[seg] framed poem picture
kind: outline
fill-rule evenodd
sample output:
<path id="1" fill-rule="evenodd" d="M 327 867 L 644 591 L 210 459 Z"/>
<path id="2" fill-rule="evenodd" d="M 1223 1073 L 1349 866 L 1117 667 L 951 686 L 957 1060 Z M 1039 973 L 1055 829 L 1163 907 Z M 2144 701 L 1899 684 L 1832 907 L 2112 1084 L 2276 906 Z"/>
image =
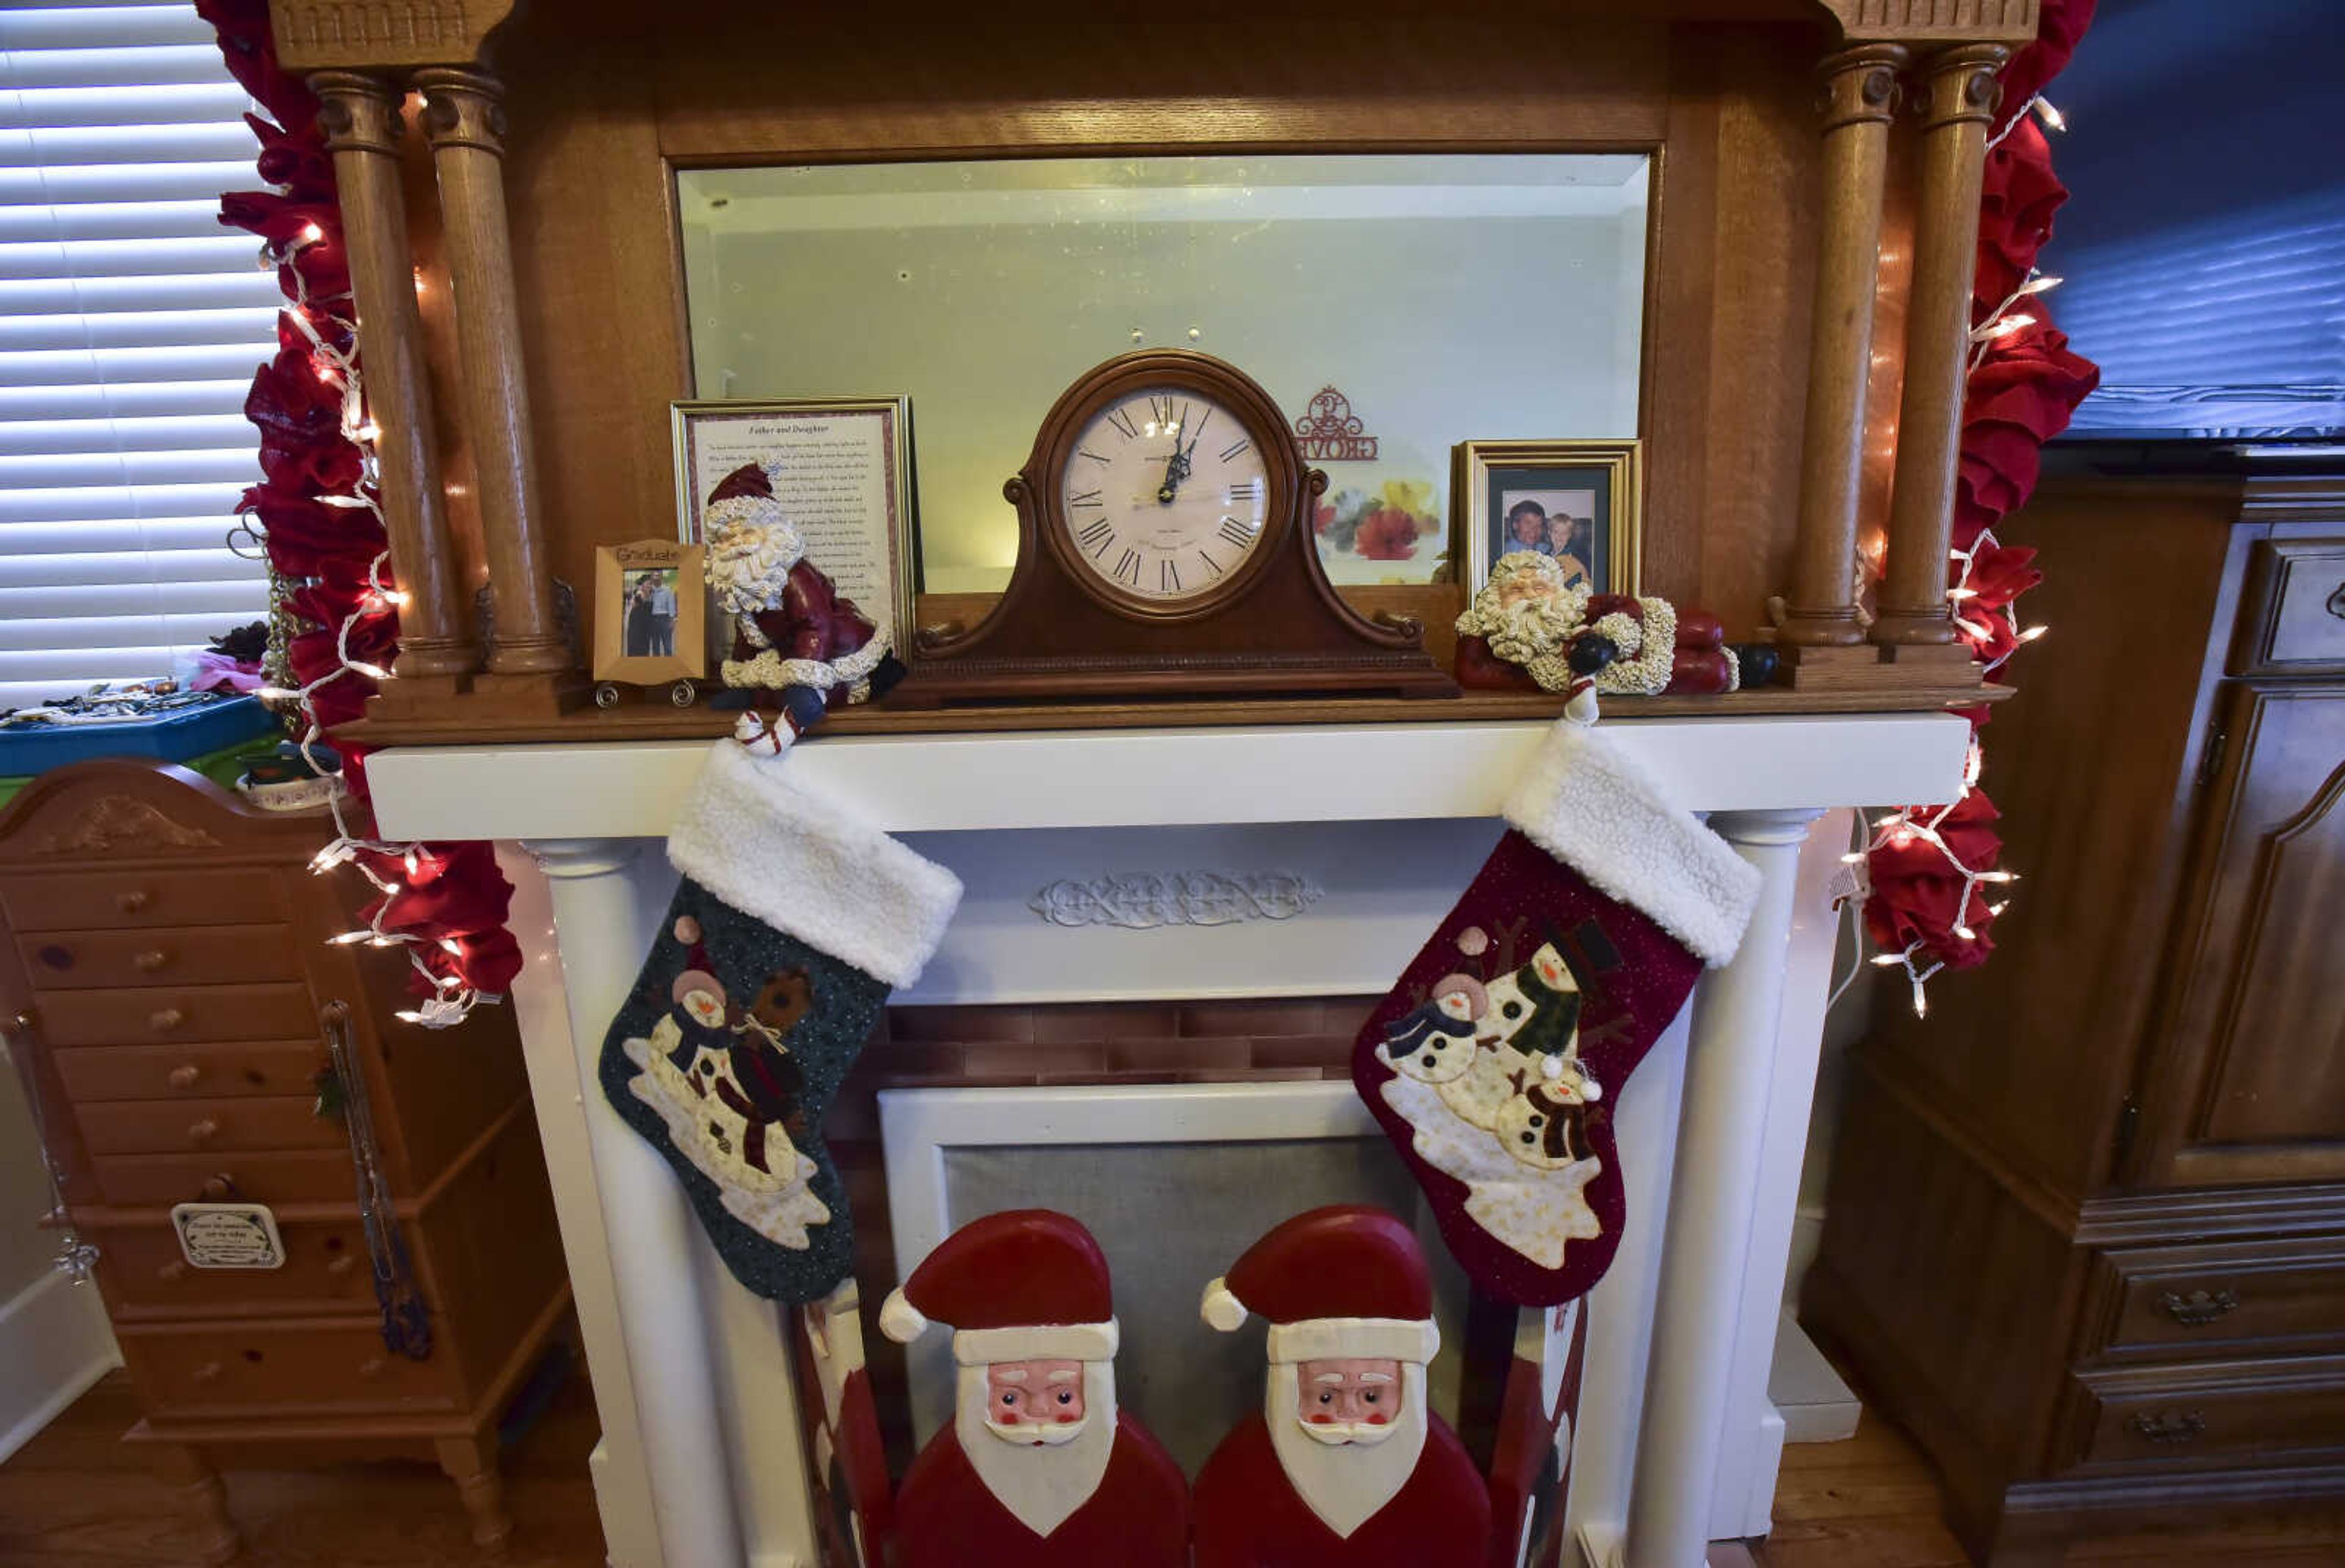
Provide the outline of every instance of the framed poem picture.
<path id="1" fill-rule="evenodd" d="M 1595 592 L 1635 594 L 1639 591 L 1642 518 L 1641 442 L 1618 440 L 1467 441 L 1455 448 L 1452 493 L 1467 569 L 1464 583 L 1469 595 L 1487 581 L 1492 565 L 1503 554 L 1528 549 L 1557 560 L 1569 582 L 1584 583 Z"/>
<path id="2" fill-rule="evenodd" d="M 674 541 L 651 540 L 596 548 L 594 676 L 596 681 L 651 686 L 699 678 L 706 674 L 706 595 L 702 547 Z"/>
<path id="3" fill-rule="evenodd" d="M 711 491 L 746 463 L 762 467 L 783 515 L 798 532 L 808 559 L 900 649 L 913 620 L 915 510 L 913 496 L 909 400 L 900 397 L 679 401 L 671 405 L 680 539 L 705 544 L 704 516 Z"/>

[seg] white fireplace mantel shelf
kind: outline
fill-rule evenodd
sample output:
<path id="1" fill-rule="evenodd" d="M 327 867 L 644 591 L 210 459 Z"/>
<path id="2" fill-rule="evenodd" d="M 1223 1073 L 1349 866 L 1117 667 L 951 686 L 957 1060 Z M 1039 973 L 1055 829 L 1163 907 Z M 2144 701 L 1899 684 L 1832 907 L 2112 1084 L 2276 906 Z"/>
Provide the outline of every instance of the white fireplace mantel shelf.
<path id="1" fill-rule="evenodd" d="M 968 890 L 942 947 L 900 1003 L 991 1003 L 1376 993 L 1391 984 L 1489 850 L 1499 803 L 1530 762 L 1548 723 L 1428 720 L 1424 723 L 815 737 L 787 758 L 787 774 L 952 866 Z M 1839 917 L 1832 901 L 1853 807 L 1949 799 L 1960 787 L 1969 728 L 1949 713 L 1606 720 L 1605 728 L 1762 874 L 1758 907 L 1734 962 L 1711 973 L 1615 1105 L 1631 1225 L 1594 1296 L 1566 1521 L 1587 1568 L 1699 1568 L 1707 1540 L 1766 1531 L 1783 1429 L 1765 1395 Z M 814 1525 L 805 1489 L 776 1481 L 806 1473 L 784 1316 L 735 1284 L 706 1244 L 668 1166 L 606 1105 L 595 1079 L 603 1034 L 637 974 L 675 878 L 657 850 L 712 742 L 390 748 L 369 763 L 380 831 L 392 838 L 494 839 L 515 889 L 510 922 L 526 961 L 512 991 L 604 1432 L 592 1470 L 614 1568 L 813 1568 Z M 1292 873 L 1316 900 L 1291 917 L 1134 930 L 1047 924 L 1035 901 L 1046 880 L 1193 866 Z"/>
<path id="2" fill-rule="evenodd" d="M 788 758 L 791 777 L 853 805 L 888 832 L 922 832 L 1488 817 L 1527 764 L 1548 723 L 1520 721 L 815 737 Z M 397 748 L 369 762 L 381 832 L 391 837 L 516 839 L 664 837 L 710 743 L 678 742 Z M 1969 728 L 1952 713 L 1606 720 L 1604 727 L 1657 772 L 1686 808 L 1700 812 L 1854 806 L 1944 798 L 1958 778 Z"/>

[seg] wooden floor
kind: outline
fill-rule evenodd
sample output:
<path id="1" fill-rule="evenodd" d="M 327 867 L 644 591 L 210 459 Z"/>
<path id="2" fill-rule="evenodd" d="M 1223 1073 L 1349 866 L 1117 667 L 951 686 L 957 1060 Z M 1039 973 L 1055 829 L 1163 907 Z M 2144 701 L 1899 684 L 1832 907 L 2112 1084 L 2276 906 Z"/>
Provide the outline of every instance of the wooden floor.
<path id="1" fill-rule="evenodd" d="M 187 1563 L 182 1534 L 161 1490 L 114 1441 L 137 1413 L 119 1373 L 101 1383 L 0 1469 L 0 1563 L 8 1568 L 160 1568 Z M 307 1472 L 234 1472 L 228 1477 L 232 1508 L 246 1532 L 245 1568 L 438 1568 L 482 1561 L 472 1547 L 453 1487 L 429 1466 L 384 1464 Z M 1966 1562 L 1938 1518 L 1938 1499 L 1929 1471 L 1902 1434 L 1869 1415 L 1853 1441 L 1789 1447 L 1778 1494 L 1775 1533 L 1749 1554 L 1761 1568 L 1956 1568 Z M 506 1568 L 602 1568 L 602 1545 L 585 1462 L 597 1431 L 584 1378 L 573 1376 L 543 1418 L 507 1457 L 508 1492 L 517 1525 Z M 2345 1563 L 2345 1535 L 2280 1532 L 2100 1541 L 2071 1548 L 2069 1563 L 2163 1568 L 2337 1568 Z"/>

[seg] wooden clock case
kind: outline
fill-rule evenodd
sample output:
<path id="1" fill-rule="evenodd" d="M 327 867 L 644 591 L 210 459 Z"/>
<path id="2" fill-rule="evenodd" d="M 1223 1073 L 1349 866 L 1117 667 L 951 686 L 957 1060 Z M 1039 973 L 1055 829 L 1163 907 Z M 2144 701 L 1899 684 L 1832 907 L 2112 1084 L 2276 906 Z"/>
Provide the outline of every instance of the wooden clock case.
<path id="1" fill-rule="evenodd" d="M 1388 612 L 1373 619 L 1349 606 L 1329 583 L 1318 560 L 1308 511 L 1328 484 L 1325 472 L 1305 467 L 1279 407 L 1257 383 L 1224 361 L 1192 349 L 1134 350 L 1100 365 L 1071 385 L 1043 420 L 1026 465 L 1003 486 L 1019 516 L 1020 543 L 1010 583 L 990 615 L 971 630 L 919 628 L 909 676 L 889 699 L 896 705 L 936 705 L 955 700 L 1330 693 L 1448 697 L 1458 688 L 1425 649 L 1421 622 Z M 1219 591 L 1181 602 L 1158 603 L 1115 592 L 1085 569 L 1073 551 L 1061 480 L 1082 432 L 1098 410 L 1140 390 L 1161 388 L 1193 392 L 1236 415 L 1265 460 L 1270 496 L 1261 541 Z"/>

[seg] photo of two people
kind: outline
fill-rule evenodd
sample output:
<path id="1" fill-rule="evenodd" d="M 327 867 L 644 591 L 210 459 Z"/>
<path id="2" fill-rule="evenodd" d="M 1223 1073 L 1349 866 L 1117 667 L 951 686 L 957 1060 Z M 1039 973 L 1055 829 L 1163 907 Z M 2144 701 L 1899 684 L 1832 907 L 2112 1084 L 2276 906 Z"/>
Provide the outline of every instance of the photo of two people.
<path id="1" fill-rule="evenodd" d="M 1598 569 L 1595 525 L 1600 498 L 1595 490 L 1525 490 L 1508 488 L 1496 491 L 1497 507 L 1503 520 L 1490 559 L 1525 550 L 1552 558 L 1562 570 L 1566 583 L 1585 586 L 1601 592 L 1606 586 Z"/>
<path id="2" fill-rule="evenodd" d="M 624 612 L 624 647 L 626 657 L 666 656 L 675 654 L 675 635 L 678 607 L 676 568 L 626 569 L 622 575 Z"/>

